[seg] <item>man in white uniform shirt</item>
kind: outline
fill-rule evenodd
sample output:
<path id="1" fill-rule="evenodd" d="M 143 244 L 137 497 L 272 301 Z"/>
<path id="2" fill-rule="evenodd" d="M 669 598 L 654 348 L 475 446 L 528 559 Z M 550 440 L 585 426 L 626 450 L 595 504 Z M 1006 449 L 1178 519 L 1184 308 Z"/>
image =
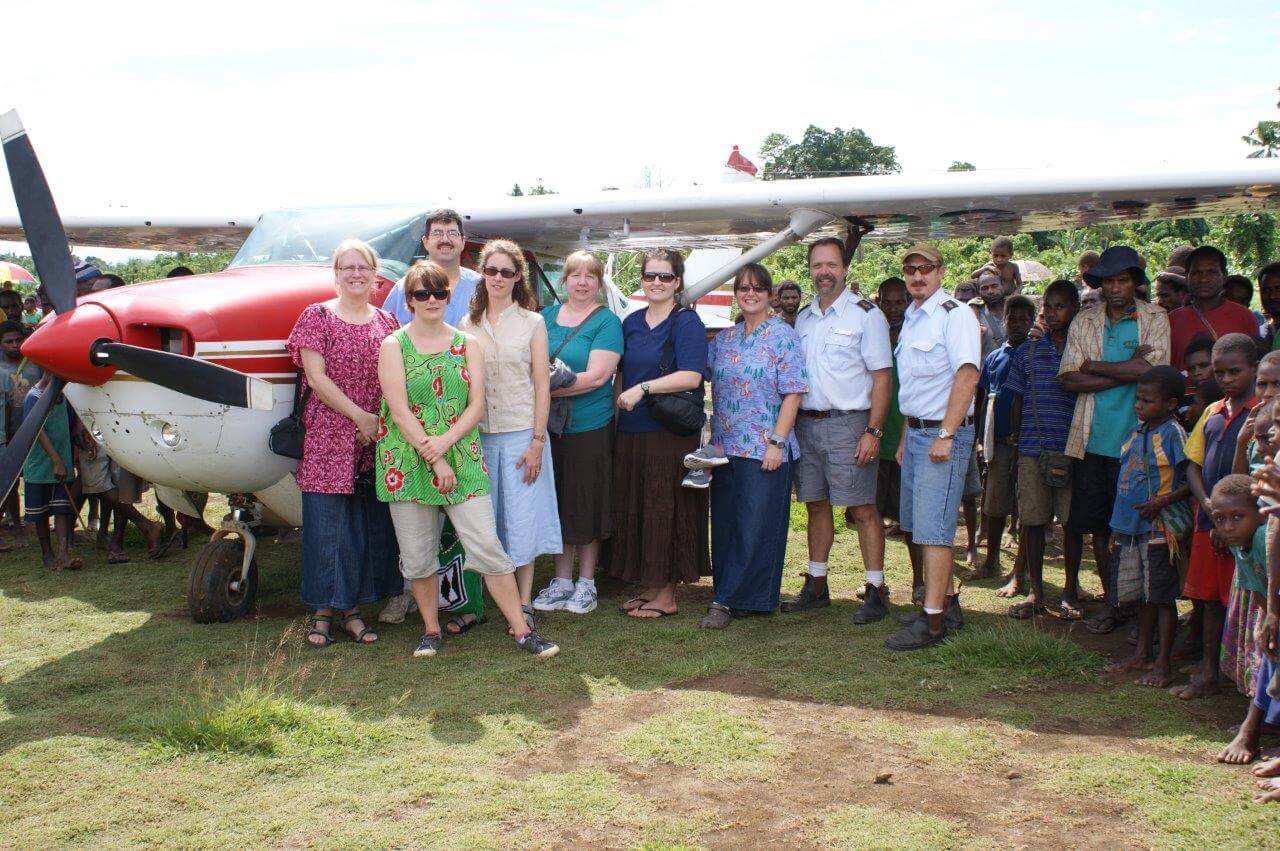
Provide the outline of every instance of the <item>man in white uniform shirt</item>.
<path id="1" fill-rule="evenodd" d="M 922 243 L 909 248 L 902 260 L 902 269 L 912 301 L 906 312 L 896 351 L 900 381 L 899 406 L 906 422 L 898 452 L 901 468 L 900 524 L 910 543 L 920 546 L 925 574 L 925 596 L 922 616 L 909 619 L 900 630 L 886 639 L 886 647 L 897 650 L 919 649 L 940 642 L 949 630 L 962 626 L 958 595 L 952 594 L 953 548 L 959 507 L 974 441 L 973 402 L 981 364 L 979 326 L 974 313 L 941 289 L 944 271 L 942 256 L 934 246 Z"/>
<path id="2" fill-rule="evenodd" d="M 884 529 L 876 503 L 878 456 L 890 396 L 892 356 L 887 319 L 875 304 L 847 290 L 845 245 L 837 238 L 823 238 L 808 246 L 808 261 L 816 299 L 798 314 L 795 325 L 804 355 L 810 391 L 803 396 L 795 431 L 801 452 L 796 465 L 796 495 L 807 506 L 809 564 L 801 594 L 780 606 L 787 613 L 830 605 L 826 565 L 835 538 L 832 505 L 852 507 L 866 573 L 867 591 L 864 603 L 854 616 L 855 624 L 878 622 L 888 614 L 888 595 L 884 583 Z"/>

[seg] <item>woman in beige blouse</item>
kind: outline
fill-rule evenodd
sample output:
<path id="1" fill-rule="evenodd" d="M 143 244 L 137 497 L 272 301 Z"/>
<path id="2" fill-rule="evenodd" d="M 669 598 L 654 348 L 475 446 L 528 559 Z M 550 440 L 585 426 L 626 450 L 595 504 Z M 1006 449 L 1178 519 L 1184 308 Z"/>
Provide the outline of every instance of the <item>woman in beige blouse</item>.
<path id="1" fill-rule="evenodd" d="M 516 567 L 523 610 L 532 629 L 533 560 L 540 554 L 560 554 L 562 545 L 550 451 L 546 432 L 550 403 L 550 373 L 547 337 L 521 248 L 509 240 L 491 240 L 482 249 L 478 266 L 482 276 L 461 329 L 476 336 L 484 351 L 486 378 L 485 409 L 479 426 L 486 465 L 494 486 L 492 492 L 500 540 Z"/>

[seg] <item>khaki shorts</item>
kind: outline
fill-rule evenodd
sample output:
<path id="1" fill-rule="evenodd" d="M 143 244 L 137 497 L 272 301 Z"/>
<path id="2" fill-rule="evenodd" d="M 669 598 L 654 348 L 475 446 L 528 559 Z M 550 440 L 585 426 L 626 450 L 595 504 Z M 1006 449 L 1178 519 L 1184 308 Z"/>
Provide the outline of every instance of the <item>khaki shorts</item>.
<path id="1" fill-rule="evenodd" d="M 1060 524 L 1066 525 L 1071 499 L 1071 487 L 1050 488 L 1045 482 L 1040 470 L 1037 456 L 1022 456 L 1017 459 L 1018 512 L 1023 526 L 1046 526 L 1056 516 Z"/>
<path id="2" fill-rule="evenodd" d="M 983 502 L 983 514 L 988 517 L 1007 517 L 1016 512 L 1017 450 L 1013 445 L 1000 444 L 995 447 L 994 456 L 988 460 L 987 474 Z"/>
<path id="3" fill-rule="evenodd" d="M 113 474 L 111 462 L 102 448 L 98 447 L 94 457 L 90 458 L 87 452 L 81 453 L 80 461 L 82 485 L 81 492 L 85 495 L 95 495 L 109 492 L 117 486 Z"/>

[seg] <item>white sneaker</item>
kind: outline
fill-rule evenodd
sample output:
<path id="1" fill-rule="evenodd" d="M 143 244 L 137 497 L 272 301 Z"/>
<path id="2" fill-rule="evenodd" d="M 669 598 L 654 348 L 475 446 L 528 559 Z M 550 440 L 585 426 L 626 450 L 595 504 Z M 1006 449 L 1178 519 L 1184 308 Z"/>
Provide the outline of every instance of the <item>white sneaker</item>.
<path id="1" fill-rule="evenodd" d="M 687 454 L 683 460 L 685 468 L 691 470 L 699 470 L 708 469 L 724 465 L 729 463 L 729 459 L 719 447 L 711 445 L 701 447 L 695 451 Z"/>
<path id="2" fill-rule="evenodd" d="M 568 602 L 574 595 L 575 589 L 572 584 L 567 585 L 554 579 L 538 595 L 531 604 L 535 611 L 550 612 L 563 610 Z"/>
<path id="3" fill-rule="evenodd" d="M 564 610 L 576 614 L 586 614 L 597 608 L 597 592 L 593 583 L 589 585 L 580 579 L 575 585 L 573 594 L 563 606 Z"/>
<path id="4" fill-rule="evenodd" d="M 394 624 L 401 624 L 409 613 L 417 610 L 417 605 L 411 592 L 405 591 L 398 595 L 391 598 L 378 616 L 378 620 L 383 623 Z"/>

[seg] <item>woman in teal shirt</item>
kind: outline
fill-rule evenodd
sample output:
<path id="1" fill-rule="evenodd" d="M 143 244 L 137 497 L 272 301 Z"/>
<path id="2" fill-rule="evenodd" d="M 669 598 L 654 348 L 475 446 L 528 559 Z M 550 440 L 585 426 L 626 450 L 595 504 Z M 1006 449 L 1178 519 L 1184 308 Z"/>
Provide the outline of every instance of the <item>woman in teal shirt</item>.
<path id="1" fill-rule="evenodd" d="M 548 307 L 541 313 L 547 328 L 549 352 L 578 375 L 569 387 L 552 391 L 553 407 L 548 427 L 564 552 L 555 556 L 555 576 L 532 603 L 536 610 L 586 614 L 598 605 L 594 579 L 601 541 L 612 535 L 612 453 L 613 379 L 624 347 L 621 322 L 600 300 L 603 272 L 601 262 L 588 252 L 578 251 L 568 257 L 562 270 L 567 302 Z M 579 580 L 572 581 L 575 553 L 579 563 Z"/>

